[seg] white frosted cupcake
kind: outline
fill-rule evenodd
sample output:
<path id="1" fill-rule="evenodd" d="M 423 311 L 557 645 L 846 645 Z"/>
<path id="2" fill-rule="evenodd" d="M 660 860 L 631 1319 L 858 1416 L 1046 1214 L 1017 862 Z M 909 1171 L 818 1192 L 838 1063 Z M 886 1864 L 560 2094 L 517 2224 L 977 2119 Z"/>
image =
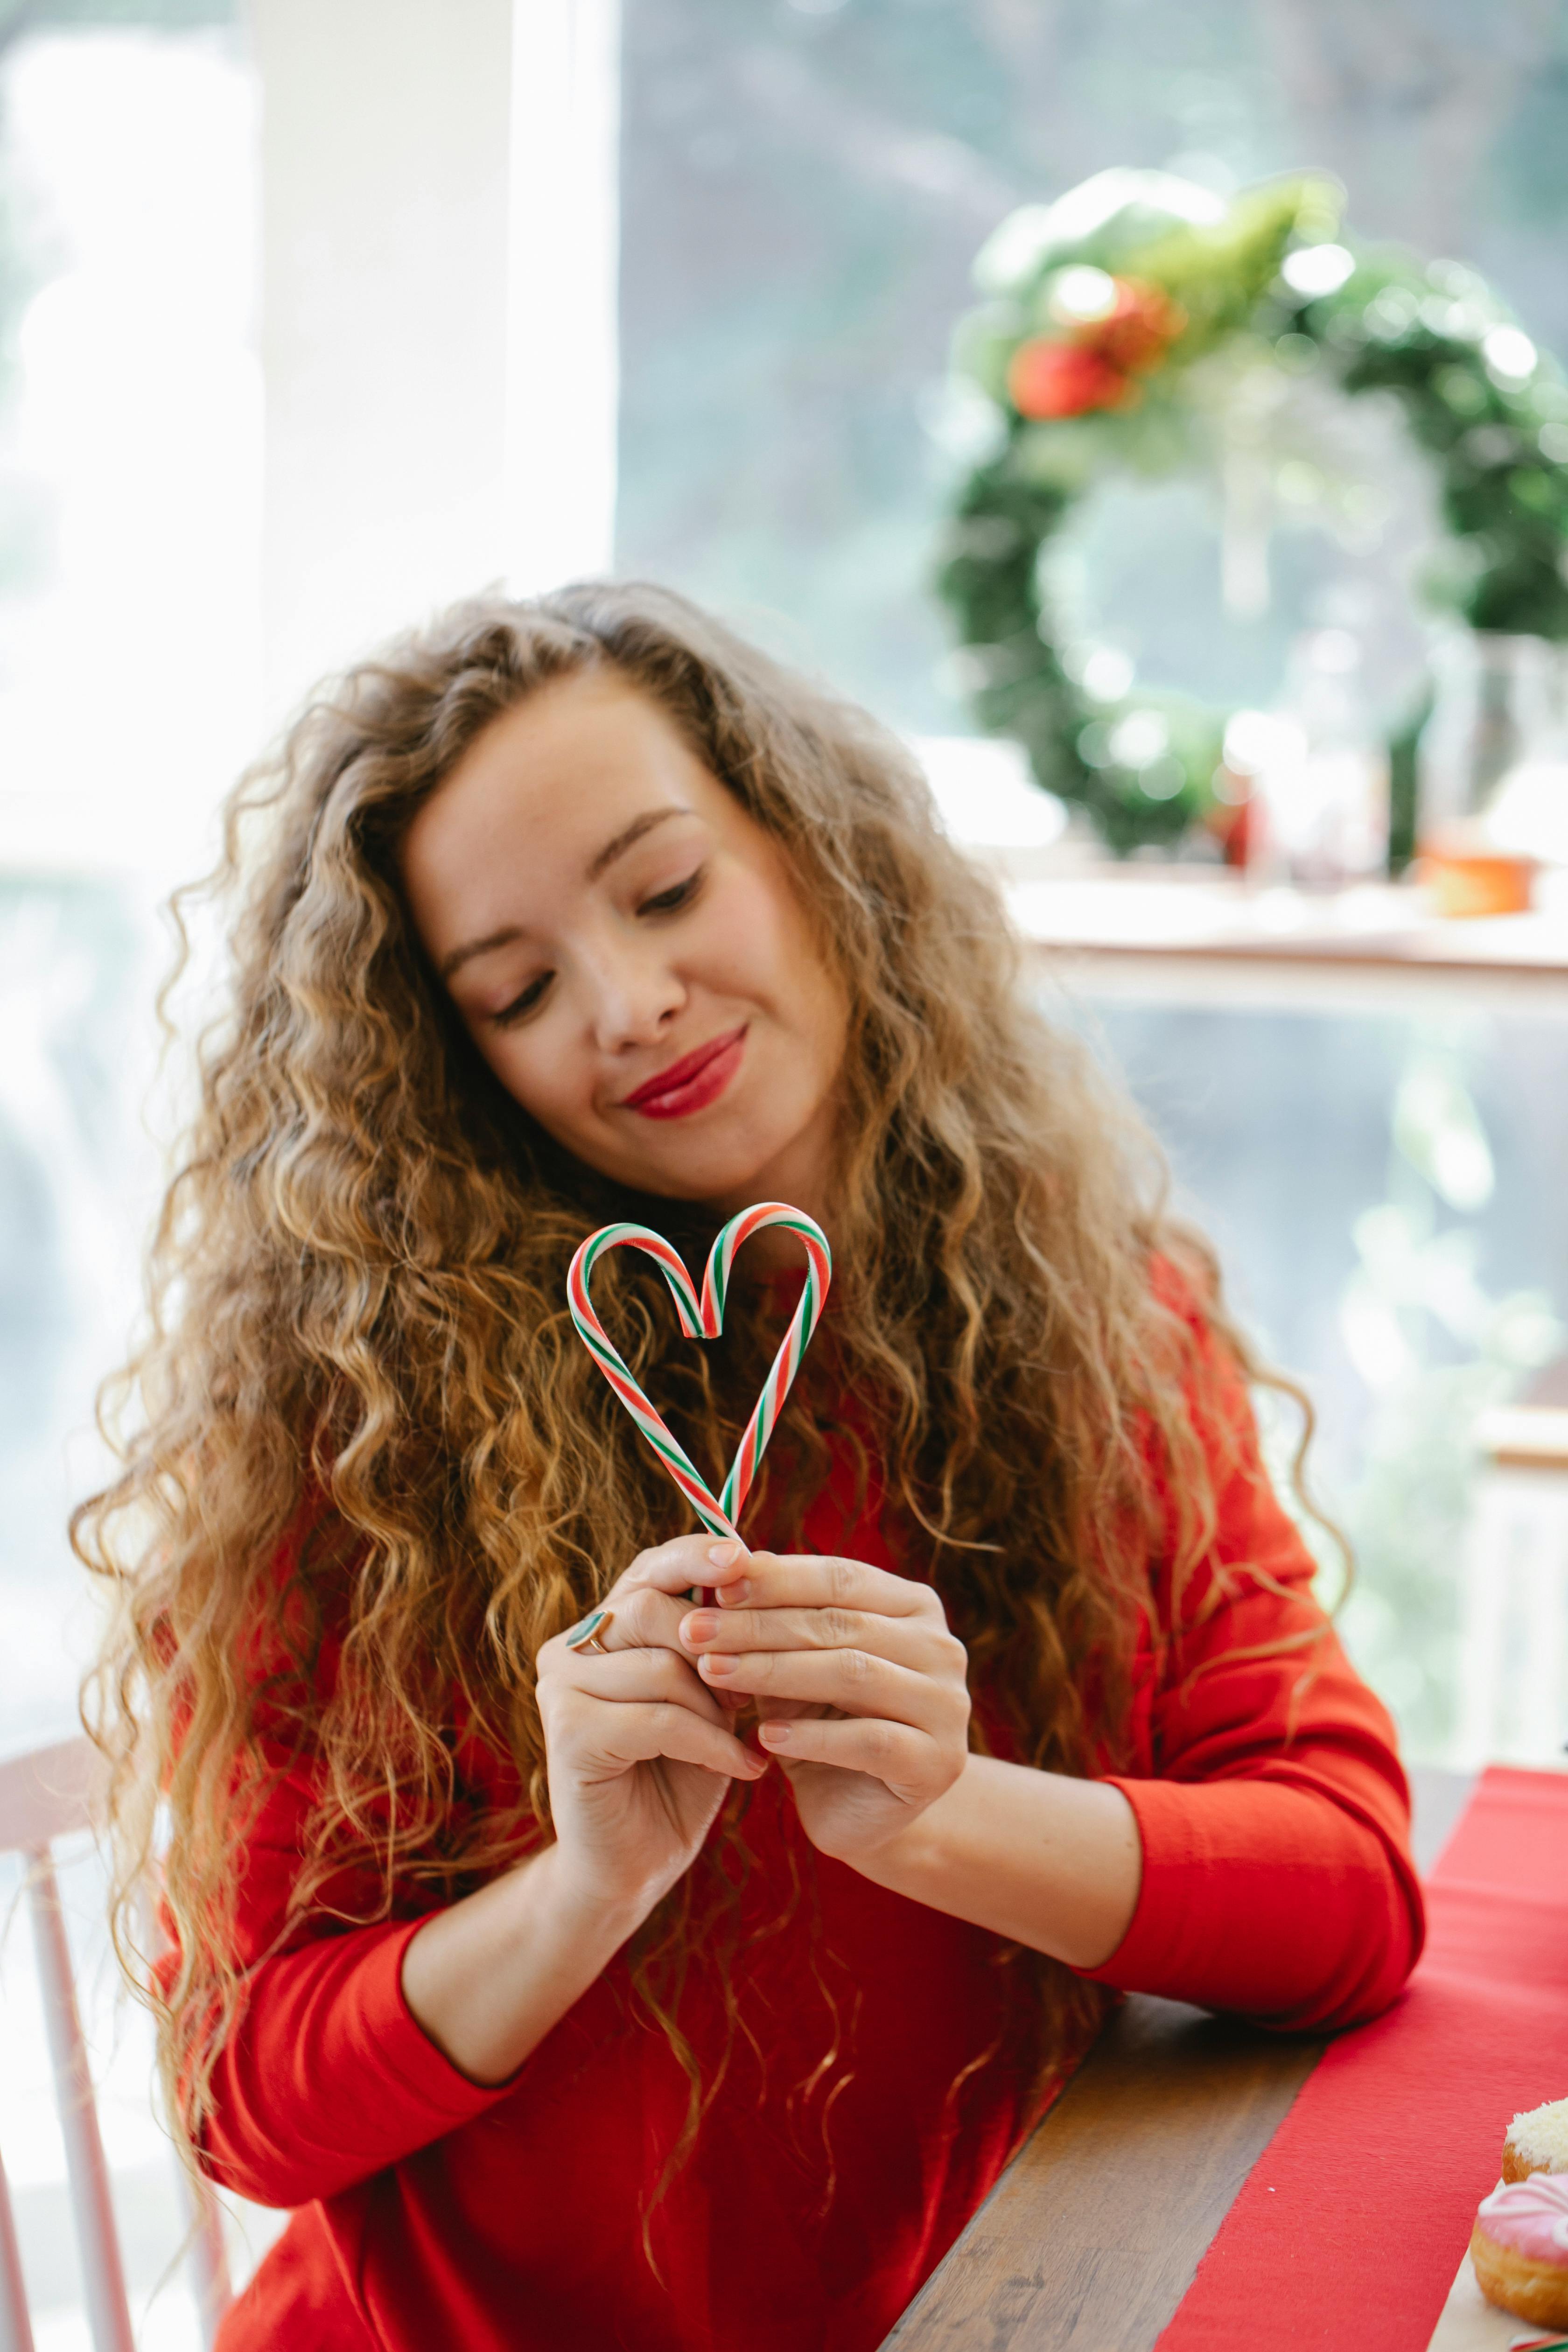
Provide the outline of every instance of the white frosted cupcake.
<path id="1" fill-rule="evenodd" d="M 1505 2137 L 1500 2175 L 1504 2183 L 1521 2180 L 1536 2173 L 1568 2173 L 1568 2099 L 1561 2099 L 1515 2116 Z"/>

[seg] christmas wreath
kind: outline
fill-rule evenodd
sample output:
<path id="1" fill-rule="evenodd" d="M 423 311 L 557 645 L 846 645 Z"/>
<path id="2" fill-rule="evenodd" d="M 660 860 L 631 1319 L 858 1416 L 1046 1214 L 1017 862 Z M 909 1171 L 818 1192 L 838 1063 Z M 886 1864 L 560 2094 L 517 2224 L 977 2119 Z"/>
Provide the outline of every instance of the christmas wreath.
<path id="1" fill-rule="evenodd" d="M 1198 820 L 1215 821 L 1228 782 L 1221 761 L 1226 715 L 1174 696 L 1095 692 L 1068 665 L 1042 562 L 1076 504 L 1112 470 L 1154 478 L 1219 462 L 1226 412 L 1214 383 L 1261 367 L 1323 376 L 1346 394 L 1393 394 L 1412 440 L 1436 462 L 1447 545 L 1423 594 L 1474 628 L 1568 639 L 1568 383 L 1472 269 L 1359 244 L 1341 229 L 1341 190 L 1315 175 L 1268 182 L 1226 200 L 1165 173 L 1104 172 L 1049 206 L 1027 206 L 1001 224 L 975 264 L 984 301 L 961 322 L 953 357 L 958 381 L 987 402 L 990 446 L 963 485 L 944 536 L 938 586 L 957 624 L 962 679 L 982 726 L 1021 740 L 1039 783 L 1085 811 L 1115 853 L 1176 840 Z"/>

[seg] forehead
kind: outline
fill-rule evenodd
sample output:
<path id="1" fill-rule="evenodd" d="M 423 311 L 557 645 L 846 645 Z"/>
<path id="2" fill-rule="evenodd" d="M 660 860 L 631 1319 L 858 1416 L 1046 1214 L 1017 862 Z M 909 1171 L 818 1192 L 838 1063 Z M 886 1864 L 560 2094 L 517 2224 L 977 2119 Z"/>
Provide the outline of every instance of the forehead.
<path id="1" fill-rule="evenodd" d="M 492 818 L 510 811 L 525 815 L 533 824 L 568 823 L 613 802 L 618 814 L 624 795 L 636 793 L 648 782 L 673 783 L 711 779 L 662 706 L 614 672 L 592 669 L 552 682 L 493 720 L 469 746 L 420 814 L 448 821 L 479 812 Z"/>
<path id="2" fill-rule="evenodd" d="M 439 915 L 469 915 L 531 876 L 559 887 L 582 879 L 595 856 L 619 830 L 646 810 L 675 804 L 713 817 L 731 798 L 689 745 L 663 708 L 612 672 L 588 671 L 553 682 L 493 720 L 474 741 L 416 815 L 403 844 L 402 872 L 422 929 Z"/>

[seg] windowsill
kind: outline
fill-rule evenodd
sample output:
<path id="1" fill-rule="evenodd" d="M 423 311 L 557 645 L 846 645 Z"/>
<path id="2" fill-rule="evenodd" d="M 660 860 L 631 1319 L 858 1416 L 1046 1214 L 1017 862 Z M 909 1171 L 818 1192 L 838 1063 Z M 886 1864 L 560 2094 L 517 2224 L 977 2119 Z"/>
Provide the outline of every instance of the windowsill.
<path id="1" fill-rule="evenodd" d="M 1568 1017 L 1568 910 L 1560 900 L 1526 914 L 1464 920 L 1438 918 L 1415 885 L 1362 885 L 1328 894 L 1250 886 L 1238 877 L 1184 866 L 1165 870 L 1089 866 L 1075 873 L 1013 877 L 1005 883 L 1010 912 L 1023 938 L 1068 987 L 1085 995 L 1258 1011 L 1411 1014 L 1447 1006 Z"/>
<path id="2" fill-rule="evenodd" d="M 1286 961 L 1334 961 L 1469 971 L 1490 969 L 1568 979 L 1568 907 L 1550 904 L 1526 914 L 1458 920 L 1438 917 L 1419 886 L 1367 883 L 1324 893 L 1250 884 L 1239 877 L 1200 867 L 1173 866 L 1167 869 L 1091 865 L 1059 874 L 1007 875 L 1007 896 L 1016 922 L 1031 942 L 1131 955 L 1198 955 Z"/>

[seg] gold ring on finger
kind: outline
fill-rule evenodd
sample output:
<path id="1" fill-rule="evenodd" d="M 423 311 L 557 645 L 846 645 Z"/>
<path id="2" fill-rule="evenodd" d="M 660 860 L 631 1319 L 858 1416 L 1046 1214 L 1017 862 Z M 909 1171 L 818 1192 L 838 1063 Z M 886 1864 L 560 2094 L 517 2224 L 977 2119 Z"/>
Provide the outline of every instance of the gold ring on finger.
<path id="1" fill-rule="evenodd" d="M 565 1635 L 565 1647 L 583 1654 L 609 1654 L 604 1638 L 614 1620 L 614 1612 L 600 1610 L 592 1612 Z"/>

